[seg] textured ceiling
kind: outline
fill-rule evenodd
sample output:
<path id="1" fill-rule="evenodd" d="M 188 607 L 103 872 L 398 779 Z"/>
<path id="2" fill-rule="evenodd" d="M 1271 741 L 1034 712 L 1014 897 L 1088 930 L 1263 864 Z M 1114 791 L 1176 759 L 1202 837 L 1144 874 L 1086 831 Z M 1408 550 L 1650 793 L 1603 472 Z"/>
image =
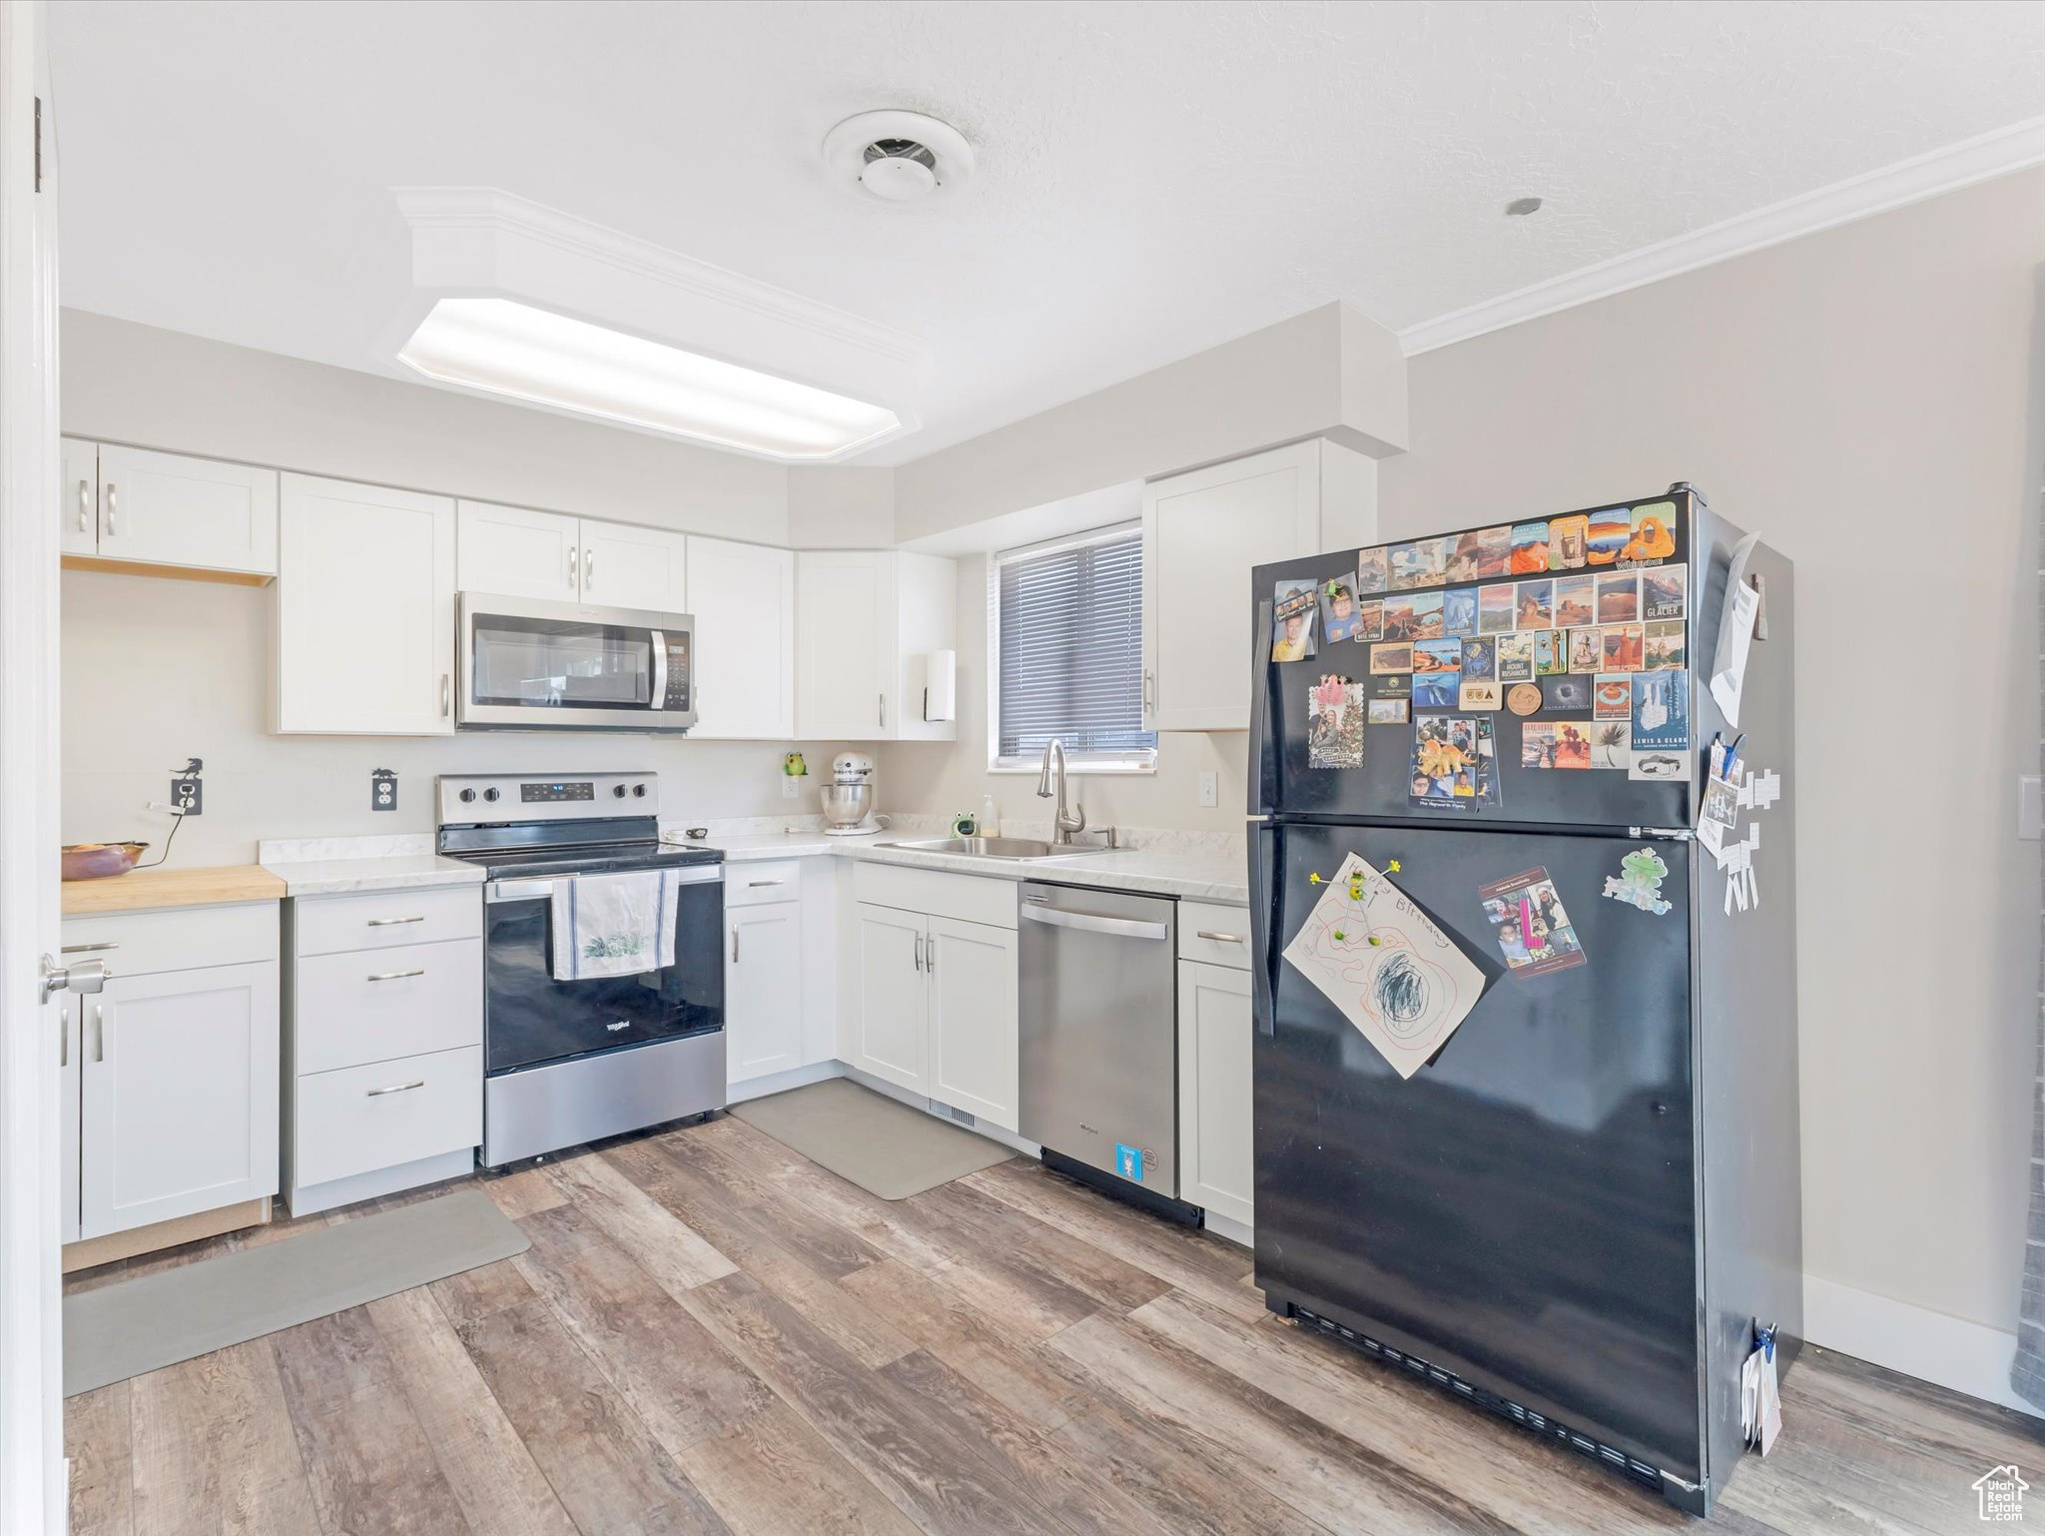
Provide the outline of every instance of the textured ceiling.
<path id="1" fill-rule="evenodd" d="M 919 334 L 938 356 L 921 432 L 870 457 L 900 462 L 1338 297 L 1397 329 L 2045 111 L 2045 4 L 1728 4 L 892 3 L 326 3 L 52 0 L 53 57 L 63 179 L 64 298 L 77 307 L 353 368 L 396 372 L 373 348 L 407 284 L 409 245 L 388 189 L 402 185 L 491 185 Z M 929 110 L 962 128 L 978 149 L 977 179 L 956 198 L 907 207 L 877 204 L 826 182 L 816 150 L 826 129 L 849 113 L 885 105 Z M 1547 201 L 1532 219 L 1504 219 L 1503 204 L 1529 192 Z"/>

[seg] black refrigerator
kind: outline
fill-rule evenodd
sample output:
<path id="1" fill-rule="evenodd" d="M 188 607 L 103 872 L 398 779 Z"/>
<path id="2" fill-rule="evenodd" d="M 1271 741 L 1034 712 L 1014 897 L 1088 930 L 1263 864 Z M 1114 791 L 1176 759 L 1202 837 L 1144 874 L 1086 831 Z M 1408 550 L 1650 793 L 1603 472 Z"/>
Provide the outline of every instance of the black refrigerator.
<path id="1" fill-rule="evenodd" d="M 1739 583 L 1758 600 L 1734 726 L 1707 686 L 1740 533 L 1683 483 L 1657 495 L 1550 517 L 1514 516 L 1425 540 L 1286 561 L 1255 570 L 1249 839 L 1254 1001 L 1255 1278 L 1272 1309 L 1564 1443 L 1703 1515 L 1743 1453 L 1738 1371 L 1759 1326 L 1775 1326 L 1784 1369 L 1802 1337 L 1794 908 L 1793 603 L 1791 564 L 1759 542 L 1741 551 Z M 1435 1054 L 1405 1077 L 1285 953 L 1351 852 L 1386 876 L 1482 974 L 1476 1002 Z M 1754 879 L 1724 869 L 1695 837 L 1711 742 L 1737 738 L 1748 775 L 1776 774 L 1780 797 L 1741 814 Z M 1464 650 L 1474 675 L 1450 681 L 1397 666 L 1444 659 L 1442 640 L 1519 634 L 1543 632 L 1529 678 L 1523 641 Z M 1605 895 L 1608 880 L 1655 866 L 1666 873 L 1639 901 Z M 1334 719 L 1344 688 L 1368 706 L 1361 728 Z M 1314 620 L 1286 625 L 1308 587 L 1319 604 Z"/>

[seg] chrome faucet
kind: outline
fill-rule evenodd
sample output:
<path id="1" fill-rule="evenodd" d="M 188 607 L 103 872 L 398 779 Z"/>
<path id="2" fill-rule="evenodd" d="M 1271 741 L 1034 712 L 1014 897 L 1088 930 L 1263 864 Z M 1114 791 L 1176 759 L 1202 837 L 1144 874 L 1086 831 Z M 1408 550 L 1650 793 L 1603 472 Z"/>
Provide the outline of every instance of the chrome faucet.
<path id="1" fill-rule="evenodd" d="M 1055 798 L 1052 843 L 1059 846 L 1070 846 L 1074 840 L 1072 834 L 1085 830 L 1087 825 L 1083 807 L 1069 813 L 1067 807 L 1067 766 L 1062 740 L 1054 736 L 1048 741 L 1045 749 L 1036 793 L 1039 798 Z"/>

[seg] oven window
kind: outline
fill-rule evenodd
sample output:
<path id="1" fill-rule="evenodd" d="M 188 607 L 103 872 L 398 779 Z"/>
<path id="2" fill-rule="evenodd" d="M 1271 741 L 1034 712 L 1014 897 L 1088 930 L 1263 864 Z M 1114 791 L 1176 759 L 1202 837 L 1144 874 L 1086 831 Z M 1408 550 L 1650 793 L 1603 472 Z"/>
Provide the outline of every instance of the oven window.
<path id="1" fill-rule="evenodd" d="M 648 630 L 582 622 L 481 614 L 474 617 L 474 654 L 473 699 L 476 704 L 496 706 L 644 709 L 653 703 L 653 642 Z"/>

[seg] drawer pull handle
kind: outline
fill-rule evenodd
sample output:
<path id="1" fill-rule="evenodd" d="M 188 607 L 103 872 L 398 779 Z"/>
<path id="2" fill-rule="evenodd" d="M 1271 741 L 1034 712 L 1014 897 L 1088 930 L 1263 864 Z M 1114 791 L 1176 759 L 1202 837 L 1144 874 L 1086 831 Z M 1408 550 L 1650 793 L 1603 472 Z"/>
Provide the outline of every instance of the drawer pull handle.
<path id="1" fill-rule="evenodd" d="M 778 887 L 785 883 L 782 879 L 768 879 L 766 880 L 751 880 L 747 881 L 749 888 Z"/>
<path id="2" fill-rule="evenodd" d="M 1241 944 L 1245 942 L 1243 936 L 1223 932 L 1207 930 L 1195 930 L 1198 938 L 1219 942 Z"/>
<path id="3" fill-rule="evenodd" d="M 387 917 L 367 920 L 366 925 L 372 927 L 411 924 L 425 921 L 425 915 L 398 917 Z"/>
<path id="4" fill-rule="evenodd" d="M 425 1079 L 366 1091 L 366 1096 L 373 1097 L 386 1095 L 408 1091 L 425 1086 Z"/>
<path id="5" fill-rule="evenodd" d="M 424 968 L 411 969 L 380 973 L 372 973 L 367 976 L 368 981 L 377 982 L 422 976 L 426 973 Z"/>
<path id="6" fill-rule="evenodd" d="M 116 950 L 120 947 L 119 941 L 99 941 L 99 942 L 62 946 L 59 953 L 66 954 L 102 952 Z"/>

